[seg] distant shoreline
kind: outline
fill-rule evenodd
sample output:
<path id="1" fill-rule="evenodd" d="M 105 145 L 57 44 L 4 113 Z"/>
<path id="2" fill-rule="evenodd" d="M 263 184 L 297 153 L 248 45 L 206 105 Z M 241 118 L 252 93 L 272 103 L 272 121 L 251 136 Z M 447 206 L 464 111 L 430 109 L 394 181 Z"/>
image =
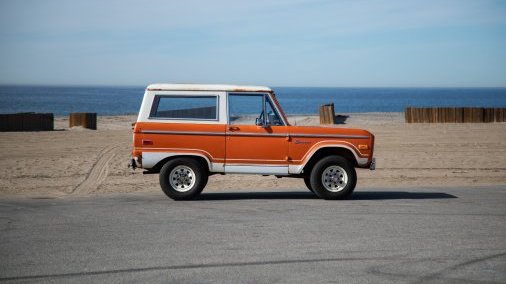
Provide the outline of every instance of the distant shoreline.
<path id="1" fill-rule="evenodd" d="M 405 112 L 378 112 L 373 111 L 369 112 L 344 112 L 340 113 L 336 112 L 336 115 L 350 115 L 371 114 L 402 114 Z M 103 114 L 97 113 L 98 118 L 99 117 L 113 117 L 132 116 L 136 116 L 139 114 L 137 113 L 113 114 Z M 287 117 L 319 116 L 319 113 L 309 113 L 293 114 L 289 113 L 285 115 L 289 116 Z M 69 118 L 67 117 L 71 114 L 70 113 L 66 114 L 54 114 L 55 119 L 56 118 Z M 37 113 L 35 112 L 31 112 L 27 111 L 29 112 L 15 112 L 18 113 Z M 16 114 L 11 112 L 12 113 L 0 113 L 1 114 Z M 52 112 L 48 112 L 46 113 L 50 113 Z"/>
<path id="2" fill-rule="evenodd" d="M 272 87 L 285 113 L 293 115 L 317 115 L 322 104 L 334 103 L 336 114 L 353 113 L 388 112 L 403 112 L 406 107 L 506 107 L 506 88 L 374 88 L 370 87 L 352 88 L 340 87 L 336 88 L 324 87 Z M 144 87 L 70 87 L 59 86 L 55 87 L 31 86 L 0 86 L 0 113 L 16 113 L 25 112 L 52 113 L 56 116 L 66 116 L 73 112 L 93 112 L 101 116 L 114 115 L 132 115 L 138 112 L 141 104 L 144 92 Z M 248 106 L 238 106 L 243 113 L 248 113 Z"/>
<path id="3" fill-rule="evenodd" d="M 267 84 L 245 84 L 248 85 L 265 85 L 269 86 L 274 90 L 278 88 L 285 88 L 304 89 L 308 88 L 321 89 L 506 89 L 506 86 L 275 86 Z M 91 85 L 69 84 L 68 85 L 62 84 L 26 84 L 4 83 L 0 83 L 0 88 L 5 87 L 24 87 L 35 88 L 39 87 L 48 88 L 109 88 L 113 89 L 117 88 L 134 89 L 145 89 L 147 85 L 99 85 L 89 84 Z M 233 82 L 229 84 L 236 85 Z M 216 84 L 222 84 L 221 82 Z M 227 83 L 222 83 L 226 85 Z"/>

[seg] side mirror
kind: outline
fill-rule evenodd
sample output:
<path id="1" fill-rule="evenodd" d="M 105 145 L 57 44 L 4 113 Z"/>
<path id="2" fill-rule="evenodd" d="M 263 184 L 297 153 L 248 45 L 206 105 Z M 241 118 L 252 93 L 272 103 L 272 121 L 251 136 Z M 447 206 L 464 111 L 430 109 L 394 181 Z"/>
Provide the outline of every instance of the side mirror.
<path id="1" fill-rule="evenodd" d="M 269 124 L 265 123 L 264 122 L 261 118 L 256 118 L 255 121 L 255 125 L 259 126 L 263 128 L 265 128 L 269 126 Z"/>
<path id="2" fill-rule="evenodd" d="M 275 113 L 271 112 L 268 115 L 268 116 L 270 124 L 275 125 L 280 125 L 280 120 L 279 118 Z"/>

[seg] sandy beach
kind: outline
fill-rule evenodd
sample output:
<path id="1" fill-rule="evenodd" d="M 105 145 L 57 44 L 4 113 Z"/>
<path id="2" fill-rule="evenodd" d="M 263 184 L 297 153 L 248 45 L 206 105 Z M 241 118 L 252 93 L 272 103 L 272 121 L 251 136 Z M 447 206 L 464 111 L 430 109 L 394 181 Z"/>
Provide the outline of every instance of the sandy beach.
<path id="1" fill-rule="evenodd" d="M 98 131 L 76 128 L 68 129 L 68 118 L 55 118 L 55 132 L 20 132 L 0 133 L 0 161 L 2 165 L 0 184 L 0 196 L 56 197 L 58 196 L 160 191 L 157 175 L 143 175 L 141 170 L 133 171 L 127 167 L 132 141 L 131 125 L 135 120 L 136 116 L 103 116 L 98 118 Z M 377 160 L 377 171 L 358 170 L 358 184 L 356 190 L 369 187 L 394 187 L 398 188 L 420 186 L 434 187 L 488 185 L 506 185 L 506 123 L 458 124 L 406 124 L 402 113 L 352 113 L 343 123 L 329 127 L 364 128 L 376 135 L 375 156 Z M 204 191 L 241 191 L 295 189 L 306 190 L 302 179 L 267 177 L 251 175 L 213 175 Z M 290 116 L 290 123 L 298 125 L 316 125 L 320 122 L 318 116 Z"/>

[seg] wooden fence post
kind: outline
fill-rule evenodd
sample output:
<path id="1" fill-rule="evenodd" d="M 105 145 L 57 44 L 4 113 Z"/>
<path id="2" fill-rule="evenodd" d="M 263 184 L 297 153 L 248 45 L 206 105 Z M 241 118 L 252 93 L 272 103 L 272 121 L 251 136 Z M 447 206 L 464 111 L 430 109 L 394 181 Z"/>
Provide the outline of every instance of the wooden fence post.
<path id="1" fill-rule="evenodd" d="M 96 130 L 97 128 L 97 114 L 95 113 L 70 113 L 69 118 L 69 127 L 80 126 L 81 126 L 88 129 Z"/>
<path id="2" fill-rule="evenodd" d="M 321 104 L 319 113 L 320 115 L 320 124 L 335 124 L 335 115 L 334 104 L 332 103 L 328 104 L 322 105 Z"/>
<path id="3" fill-rule="evenodd" d="M 336 120 L 336 117 L 334 109 L 334 105 L 332 102 L 331 104 L 327 104 L 323 105 L 320 106 L 320 124 L 334 124 L 336 123 L 335 118 Z"/>

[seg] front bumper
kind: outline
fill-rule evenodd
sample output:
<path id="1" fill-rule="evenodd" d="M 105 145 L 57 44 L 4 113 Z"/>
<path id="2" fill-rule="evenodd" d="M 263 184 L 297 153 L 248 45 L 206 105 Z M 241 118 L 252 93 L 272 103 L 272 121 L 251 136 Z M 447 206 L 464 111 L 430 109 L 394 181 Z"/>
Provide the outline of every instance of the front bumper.
<path id="1" fill-rule="evenodd" d="M 376 159 L 374 158 L 372 158 L 369 168 L 371 170 L 375 170 L 376 168 Z"/>

